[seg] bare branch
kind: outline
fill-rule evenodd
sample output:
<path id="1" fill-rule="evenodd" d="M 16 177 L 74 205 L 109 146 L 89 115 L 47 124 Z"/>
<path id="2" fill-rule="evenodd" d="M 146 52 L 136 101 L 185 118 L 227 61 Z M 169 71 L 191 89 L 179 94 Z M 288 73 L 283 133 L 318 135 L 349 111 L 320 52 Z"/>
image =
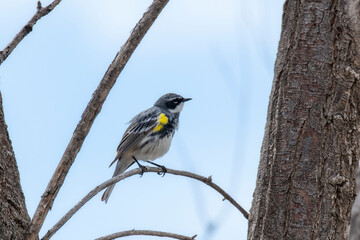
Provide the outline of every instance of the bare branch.
<path id="1" fill-rule="evenodd" d="M 136 25 L 127 41 L 124 44 L 109 67 L 82 115 L 81 119 L 77 126 L 57 168 L 54 173 L 44 193 L 42 196 L 29 228 L 29 232 L 27 238 L 29 240 L 35 240 L 48 212 L 52 206 L 55 198 L 59 190 L 62 185 L 67 174 L 88 133 L 106 98 L 109 92 L 115 83 L 117 78 L 132 54 L 150 27 L 167 3 L 169 0 L 154 0 L 150 7 Z"/>
<path id="2" fill-rule="evenodd" d="M 185 236 L 172 233 L 158 231 L 148 230 L 138 230 L 132 229 L 134 230 L 125 231 L 112 234 L 102 237 L 95 239 L 96 240 L 110 240 L 122 237 L 124 237 L 136 235 L 143 235 L 152 236 L 165 237 L 177 239 L 182 240 L 194 240 L 197 235 L 195 235 L 192 237 Z"/>
<path id="3" fill-rule="evenodd" d="M 143 171 L 139 168 L 137 168 L 123 173 L 110 179 L 99 185 L 92 190 L 61 218 L 45 235 L 41 240 L 47 240 L 51 238 L 55 233 L 57 231 L 85 204 L 98 193 L 107 187 L 124 179 L 134 175 L 140 174 Z M 211 176 L 207 178 L 190 172 L 185 171 L 175 170 L 167 168 L 167 174 L 170 174 L 182 176 L 190 178 L 195 179 L 202 182 L 211 187 L 221 194 L 221 195 L 231 203 L 243 214 L 246 219 L 248 219 L 249 213 L 245 210 L 227 193 L 219 186 L 212 182 Z M 153 172 L 160 173 L 163 171 L 161 168 L 151 167 L 147 167 L 146 172 Z"/>
<path id="4" fill-rule="evenodd" d="M 42 9 L 42 5 L 40 0 L 37 2 L 37 9 L 38 11 Z"/>
<path id="5" fill-rule="evenodd" d="M 1 52 L 0 50 L 0 65 L 2 64 L 11 53 L 24 38 L 32 31 L 33 27 L 37 22 L 38 20 L 52 11 L 61 1 L 62 0 L 54 0 L 54 1 L 44 8 L 43 9 L 40 1 L 38 1 L 37 6 L 37 10 L 36 12 L 33 16 L 14 38 Z"/>

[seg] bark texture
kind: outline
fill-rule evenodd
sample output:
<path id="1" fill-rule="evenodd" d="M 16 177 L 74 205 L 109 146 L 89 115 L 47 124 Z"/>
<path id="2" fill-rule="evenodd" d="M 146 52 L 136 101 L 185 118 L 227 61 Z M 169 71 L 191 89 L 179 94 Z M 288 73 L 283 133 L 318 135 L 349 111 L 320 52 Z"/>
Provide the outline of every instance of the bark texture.
<path id="1" fill-rule="evenodd" d="M 349 239 L 352 240 L 359 240 L 360 238 L 360 170 L 359 168 L 357 175 L 356 182 L 357 194 L 358 194 L 355 200 L 354 204 L 352 208 L 351 217 L 350 237 Z"/>
<path id="2" fill-rule="evenodd" d="M 287 0 L 284 5 L 282 31 L 275 68 L 273 84 L 269 104 L 265 134 L 263 142 L 256 186 L 249 220 L 248 239 L 258 240 L 263 239 L 302 239 L 348 239 L 351 208 L 356 194 L 355 181 L 359 158 L 360 100 L 359 26 L 358 12 L 352 10 L 358 7 L 358 1 L 332 0 Z"/>
<path id="3" fill-rule="evenodd" d="M 25 233 L 30 222 L 30 218 L 28 215 L 25 204 L 25 199 L 21 188 L 19 174 L 15 158 L 4 117 L 2 97 L 0 92 L 0 240 L 15 239 L 23 239 Z"/>

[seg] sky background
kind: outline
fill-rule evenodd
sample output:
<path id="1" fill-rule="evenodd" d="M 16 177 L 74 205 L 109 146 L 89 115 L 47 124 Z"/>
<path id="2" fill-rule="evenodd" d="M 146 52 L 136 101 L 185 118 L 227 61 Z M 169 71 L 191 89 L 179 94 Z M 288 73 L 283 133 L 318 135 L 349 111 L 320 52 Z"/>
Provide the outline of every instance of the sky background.
<path id="1" fill-rule="evenodd" d="M 212 176 L 213 181 L 235 198 L 246 211 L 250 209 L 256 178 L 278 43 L 280 36 L 283 0 L 171 0 L 167 5 L 140 44 L 116 82 L 93 125 L 70 171 L 40 232 L 40 238 L 73 206 L 92 189 L 112 176 L 115 167 L 107 168 L 115 155 L 117 147 L 129 120 L 139 112 L 150 107 L 163 93 L 174 92 L 194 99 L 186 103 L 180 117 L 180 125 L 168 154 L 155 162 L 170 168 L 189 171 L 205 176 Z M 5 116 L 20 172 L 21 182 L 31 218 L 55 169 L 90 98 L 114 57 L 128 37 L 130 32 L 152 1 L 148 0 L 71 0 L 63 0 L 50 14 L 42 18 L 0 67 L 0 88 L 3 98 Z M 53 240 L 74 239 L 91 239 L 116 232 L 133 229 L 146 229 L 172 232 L 190 236 L 198 234 L 197 240 L 247 239 L 247 222 L 241 213 L 212 189 L 200 182 L 168 174 L 163 178 L 153 173 L 147 173 L 141 178 L 134 176 L 116 185 L 107 205 L 100 201 L 102 192 L 92 199 L 53 236 Z M 36 0 L 0 0 L 0 49 L 4 48 L 33 15 L 36 9 Z M 129 239 L 160 239 L 153 237 L 129 237 Z M 52 1 L 42 1 L 43 7 Z"/>

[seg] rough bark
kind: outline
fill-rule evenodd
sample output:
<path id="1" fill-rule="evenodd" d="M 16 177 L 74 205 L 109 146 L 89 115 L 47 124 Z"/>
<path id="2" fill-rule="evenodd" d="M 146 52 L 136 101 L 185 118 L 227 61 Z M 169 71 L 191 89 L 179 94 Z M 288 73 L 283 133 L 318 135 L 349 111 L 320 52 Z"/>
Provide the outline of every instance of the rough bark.
<path id="1" fill-rule="evenodd" d="M 359 240 L 360 238 L 360 170 L 359 168 L 357 175 L 356 182 L 357 194 L 358 194 L 355 200 L 354 204 L 352 208 L 351 217 L 350 236 L 349 240 Z"/>
<path id="2" fill-rule="evenodd" d="M 355 179 L 359 156 L 360 104 L 360 81 L 359 42 L 359 18 L 350 11 L 359 1 L 321 0 L 287 0 L 284 5 L 282 31 L 275 68 L 272 88 L 255 192 L 249 219 L 248 239 L 294 239 L 348 239 L 351 207 L 356 193 Z"/>
<path id="3" fill-rule="evenodd" d="M 25 199 L 21 188 L 19 174 L 15 157 L 12 147 L 4 117 L 2 97 L 0 92 L 0 239 L 22 239 L 30 222 L 30 218 L 28 215 L 25 204 Z"/>

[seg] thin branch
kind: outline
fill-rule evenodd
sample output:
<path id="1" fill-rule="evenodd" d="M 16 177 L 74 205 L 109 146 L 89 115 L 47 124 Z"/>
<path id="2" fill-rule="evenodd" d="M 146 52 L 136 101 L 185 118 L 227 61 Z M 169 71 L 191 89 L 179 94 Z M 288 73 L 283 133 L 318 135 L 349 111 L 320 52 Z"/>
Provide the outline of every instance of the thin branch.
<path id="1" fill-rule="evenodd" d="M 42 6 L 40 1 L 38 1 L 37 6 L 37 10 L 35 14 L 33 16 L 14 38 L 1 52 L 0 50 L 0 66 L 17 46 L 32 30 L 34 25 L 36 24 L 38 20 L 52 11 L 61 1 L 62 0 L 56 0 L 54 1 L 44 8 Z"/>
<path id="2" fill-rule="evenodd" d="M 123 173 L 110 179 L 99 185 L 92 190 L 62 217 L 44 236 L 41 240 L 47 240 L 49 239 L 83 206 L 92 198 L 98 193 L 107 187 L 124 179 L 134 175 L 140 174 L 143 171 L 139 168 L 137 168 Z M 244 216 L 248 220 L 249 213 L 245 210 L 227 193 L 220 187 L 216 184 L 212 182 L 211 176 L 207 178 L 190 172 L 185 171 L 175 170 L 167 168 L 167 174 L 170 174 L 182 176 L 190 178 L 195 179 L 202 182 L 211 187 L 221 194 L 224 198 L 234 205 Z M 147 167 L 146 172 L 153 172 L 160 173 L 163 171 L 161 168 L 151 167 Z"/>
<path id="3" fill-rule="evenodd" d="M 150 27 L 167 3 L 169 0 L 154 0 L 150 7 L 136 25 L 127 41 L 124 44 L 109 67 L 82 115 L 81 119 L 77 126 L 57 168 L 54 173 L 44 193 L 42 196 L 31 223 L 29 229 L 27 240 L 35 240 L 39 232 L 47 214 L 50 209 L 59 190 L 62 185 L 69 170 L 87 135 L 109 92 L 115 83 L 117 78 L 132 54 Z"/>
<path id="4" fill-rule="evenodd" d="M 112 240 L 117 238 L 130 236 L 137 235 L 143 235 L 152 236 L 165 237 L 177 239 L 182 240 L 194 240 L 197 235 L 195 235 L 192 237 L 185 236 L 172 233 L 158 231 L 148 230 L 138 230 L 132 229 L 134 230 L 125 231 L 112 234 L 102 237 L 101 237 L 94 240 Z"/>

